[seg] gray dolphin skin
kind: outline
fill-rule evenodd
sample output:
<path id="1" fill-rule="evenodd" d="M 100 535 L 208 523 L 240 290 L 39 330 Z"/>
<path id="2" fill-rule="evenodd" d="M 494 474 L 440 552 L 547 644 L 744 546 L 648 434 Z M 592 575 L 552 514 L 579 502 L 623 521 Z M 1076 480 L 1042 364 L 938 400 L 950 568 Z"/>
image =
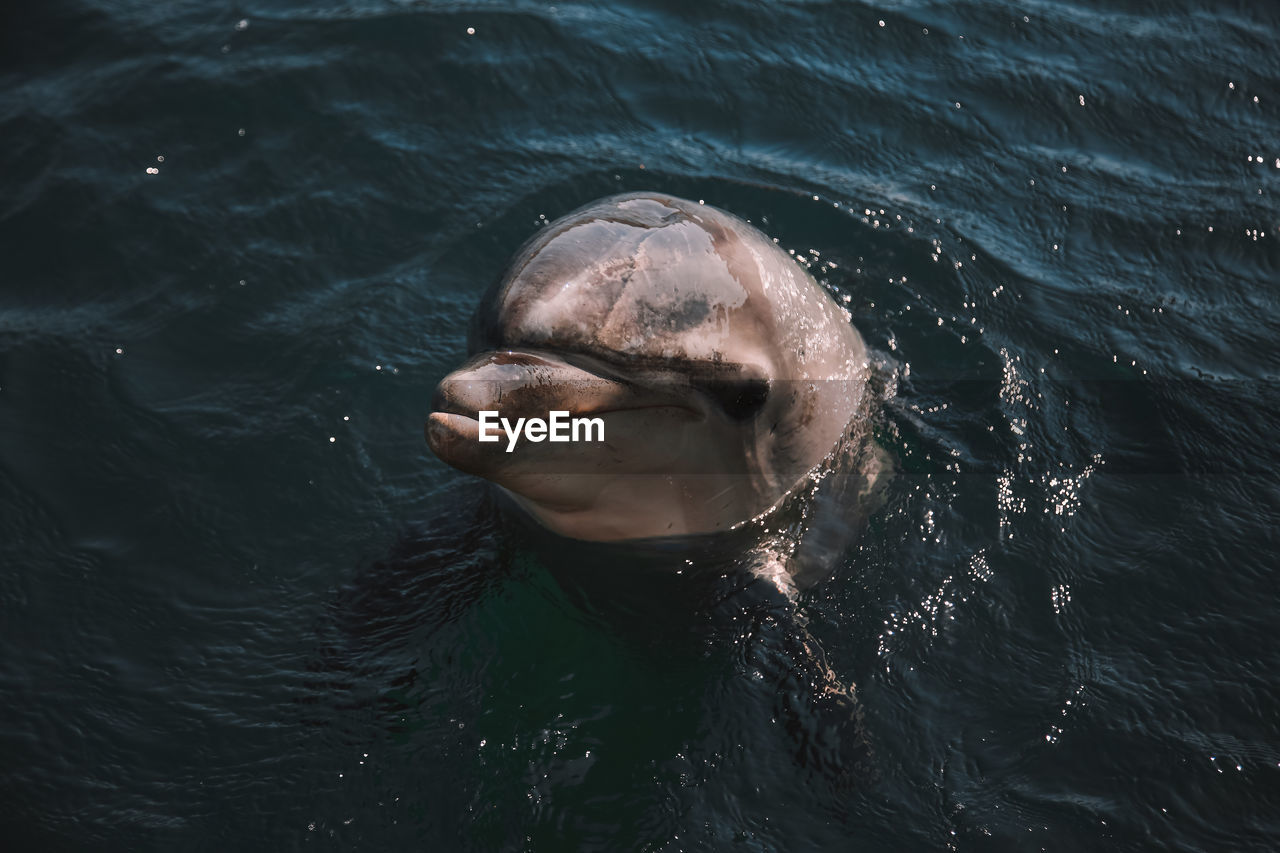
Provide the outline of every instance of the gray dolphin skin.
<path id="1" fill-rule="evenodd" d="M 473 357 L 441 382 L 425 430 L 430 449 L 447 464 L 497 483 L 542 525 L 563 536 L 600 542 L 689 536 L 731 530 L 771 511 L 862 429 L 869 405 L 867 349 L 849 317 L 795 260 L 751 224 L 711 206 L 656 193 L 631 193 L 595 201 L 548 225 L 521 250 L 478 314 L 472 340 Z M 603 442 L 568 442 L 480 442 L 479 412 L 498 411 L 504 418 L 545 418 L 554 410 L 603 421 Z"/>

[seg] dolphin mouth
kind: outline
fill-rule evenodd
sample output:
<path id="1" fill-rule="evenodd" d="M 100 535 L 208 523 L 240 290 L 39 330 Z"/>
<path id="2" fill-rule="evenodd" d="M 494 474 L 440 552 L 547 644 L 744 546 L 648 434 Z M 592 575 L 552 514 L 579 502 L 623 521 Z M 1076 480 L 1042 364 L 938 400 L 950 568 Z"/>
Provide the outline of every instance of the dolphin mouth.
<path id="1" fill-rule="evenodd" d="M 475 417 L 454 412 L 434 411 L 429 414 L 424 426 L 424 432 L 428 445 L 439 455 L 451 443 L 460 440 L 479 441 L 479 421 Z"/>
<path id="2" fill-rule="evenodd" d="M 544 417 L 554 410 L 568 411 L 572 416 L 596 416 L 653 409 L 681 410 L 691 417 L 702 417 L 703 413 L 678 392 L 666 393 L 617 375 L 617 371 L 582 358 L 527 350 L 509 349 L 480 354 L 442 380 L 436 389 L 432 402 L 432 414 L 454 415 L 477 422 L 481 412 L 494 411 L 510 417 Z"/>
<path id="3" fill-rule="evenodd" d="M 454 412 L 434 411 L 429 414 L 427 419 L 428 441 L 430 441 L 430 431 L 434 428 L 446 428 L 455 433 L 474 433 L 478 436 L 479 424 L 478 418 Z"/>
<path id="4" fill-rule="evenodd" d="M 441 381 L 435 391 L 430 412 L 424 424 L 424 436 L 432 452 L 448 464 L 468 472 L 480 474 L 506 464 L 506 442 L 492 445 L 480 442 L 480 413 L 492 412 L 514 424 L 522 418 L 549 418 L 552 412 L 564 411 L 574 418 L 643 416 L 647 414 L 687 421 L 701 420 L 706 416 L 678 388 L 667 392 L 628 379 L 606 365 L 597 365 L 590 359 L 522 349 L 506 349 L 479 354 Z M 553 452 L 545 445 L 534 445 L 542 454 Z M 494 447 L 504 451 L 495 456 Z"/>
<path id="5" fill-rule="evenodd" d="M 478 438 L 481 410 L 464 407 L 453 401 L 447 401 L 434 405 L 427 418 L 428 442 L 431 428 L 450 430 L 455 433 L 463 433 L 474 440 Z M 650 411 L 668 410 L 682 413 L 691 418 L 701 418 L 703 414 L 690 406 L 675 403 L 654 402 L 650 403 L 622 404 L 607 407 L 564 409 L 577 417 L 594 417 Z M 539 413 L 529 413 L 535 416 L 548 415 L 552 410 Z M 530 415 L 518 415 L 515 417 L 525 417 Z"/>

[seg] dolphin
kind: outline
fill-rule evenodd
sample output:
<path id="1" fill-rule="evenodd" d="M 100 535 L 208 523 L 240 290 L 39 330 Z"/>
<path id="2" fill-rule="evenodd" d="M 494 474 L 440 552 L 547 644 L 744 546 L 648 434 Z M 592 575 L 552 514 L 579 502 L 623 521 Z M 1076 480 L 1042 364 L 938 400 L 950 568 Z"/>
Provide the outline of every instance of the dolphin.
<path id="1" fill-rule="evenodd" d="M 526 244 L 482 301 L 471 328 L 469 359 L 440 382 L 424 429 L 429 447 L 444 463 L 493 482 L 550 534 L 596 547 L 627 543 L 614 564 L 650 555 L 653 565 L 685 567 L 713 552 L 731 551 L 738 570 L 719 575 L 732 581 L 718 593 L 721 624 L 749 625 L 758 655 L 753 663 L 776 688 L 779 718 L 793 734 L 801 761 L 846 782 L 863 774 L 869 752 L 853 690 L 834 674 L 798 609 L 798 589 L 830 572 L 883 492 L 889 460 L 871 438 L 872 372 L 867 349 L 850 316 L 790 255 L 750 223 L 710 205 L 644 191 L 594 201 L 547 225 Z M 517 424 L 559 412 L 603 423 L 601 441 L 489 440 L 484 425 L 499 416 Z"/>
<path id="2" fill-rule="evenodd" d="M 867 435 L 869 361 L 866 346 L 845 312 L 786 251 L 744 220 L 705 204 L 654 193 L 631 193 L 595 201 L 548 225 L 522 249 L 480 307 L 471 335 L 472 357 L 439 384 L 425 434 L 433 453 L 453 467 L 495 482 L 544 527 L 569 538 L 600 542 L 694 536 L 731 530 L 774 509 L 831 457 Z M 515 421 L 560 411 L 603 421 L 603 442 L 481 442 L 479 418 L 489 410 Z"/>

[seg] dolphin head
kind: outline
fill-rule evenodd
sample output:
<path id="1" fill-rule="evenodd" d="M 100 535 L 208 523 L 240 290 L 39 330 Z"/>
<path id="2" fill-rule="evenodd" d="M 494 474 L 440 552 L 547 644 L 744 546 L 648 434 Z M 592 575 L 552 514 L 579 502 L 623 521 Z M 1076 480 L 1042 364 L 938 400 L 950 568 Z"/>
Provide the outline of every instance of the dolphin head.
<path id="1" fill-rule="evenodd" d="M 477 314 L 472 337 L 473 356 L 439 384 L 425 430 L 430 449 L 447 464 L 497 483 L 547 528 L 574 538 L 602 541 L 694 535 L 729 529 L 771 507 L 834 447 L 863 403 L 867 372 L 866 350 L 847 317 L 796 263 L 750 224 L 710 207 L 662 195 L 633 194 L 600 200 L 551 224 L 525 246 Z M 511 424 L 557 412 L 601 421 L 603 441 L 480 441 L 481 412 L 497 412 Z"/>

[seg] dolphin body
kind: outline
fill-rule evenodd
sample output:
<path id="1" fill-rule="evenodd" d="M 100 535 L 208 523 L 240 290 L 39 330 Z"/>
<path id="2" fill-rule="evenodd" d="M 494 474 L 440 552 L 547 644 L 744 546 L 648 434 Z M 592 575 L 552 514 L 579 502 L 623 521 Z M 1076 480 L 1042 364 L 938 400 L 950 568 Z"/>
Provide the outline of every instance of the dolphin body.
<path id="1" fill-rule="evenodd" d="M 864 774 L 868 749 L 852 687 L 836 677 L 797 609 L 797 589 L 826 575 L 846 552 L 881 493 L 889 460 L 870 438 L 871 372 L 866 346 L 848 315 L 791 256 L 748 222 L 711 206 L 656 193 L 631 193 L 597 200 L 548 225 L 523 247 L 477 311 L 470 340 L 472 357 L 440 382 L 424 432 L 433 452 L 451 466 L 494 482 L 543 529 L 595 549 L 626 542 L 625 561 L 681 571 L 699 561 L 721 576 L 712 608 L 721 624 L 746 624 L 756 640 L 753 665 L 776 687 L 779 717 L 793 734 L 801 761 L 845 782 Z M 481 442 L 481 413 L 496 412 L 510 420 L 545 417 L 557 410 L 604 421 L 603 442 Z M 723 571 L 724 560 L 706 555 L 728 553 L 736 570 Z"/>

